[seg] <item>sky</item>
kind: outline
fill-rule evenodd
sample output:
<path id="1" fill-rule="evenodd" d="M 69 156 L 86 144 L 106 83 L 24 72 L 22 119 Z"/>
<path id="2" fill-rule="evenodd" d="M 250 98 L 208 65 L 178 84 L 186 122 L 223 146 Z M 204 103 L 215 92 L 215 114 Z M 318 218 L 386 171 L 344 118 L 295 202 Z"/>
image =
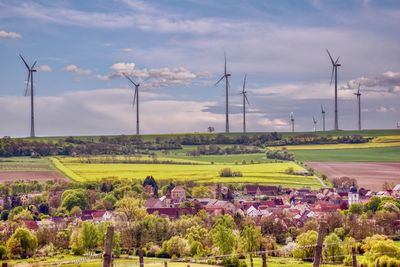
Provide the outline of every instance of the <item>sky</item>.
<path id="1" fill-rule="evenodd" d="M 139 82 L 141 133 L 205 132 L 212 125 L 218 133 L 225 130 L 225 83 L 215 84 L 224 72 L 224 52 L 227 56 L 227 69 L 231 73 L 229 94 L 230 128 L 233 133 L 242 131 L 242 90 L 244 74 L 247 74 L 246 90 L 250 104 L 247 108 L 247 131 L 290 131 L 290 112 L 294 113 L 296 131 L 313 131 L 313 116 L 318 120 L 317 129 L 322 129 L 321 104 L 326 112 L 326 129 L 333 129 L 334 86 L 330 84 L 332 66 L 326 48 L 342 64 L 338 71 L 339 95 L 339 127 L 344 130 L 357 128 L 357 102 L 354 93 L 361 84 L 362 122 L 364 129 L 395 128 L 400 116 L 400 2 L 396 0 L 296 0 L 289 1 L 273 0 L 158 0 L 16 1 L 0 0 L 0 136 L 28 136 L 30 131 L 30 97 L 24 95 L 27 77 L 27 70 L 18 55 L 22 54 L 30 65 L 37 60 L 34 84 L 36 132 L 37 136 L 51 136 L 125 134 L 135 133 L 136 114 L 133 105 L 133 87 L 122 74 L 127 73 L 135 82 Z"/>

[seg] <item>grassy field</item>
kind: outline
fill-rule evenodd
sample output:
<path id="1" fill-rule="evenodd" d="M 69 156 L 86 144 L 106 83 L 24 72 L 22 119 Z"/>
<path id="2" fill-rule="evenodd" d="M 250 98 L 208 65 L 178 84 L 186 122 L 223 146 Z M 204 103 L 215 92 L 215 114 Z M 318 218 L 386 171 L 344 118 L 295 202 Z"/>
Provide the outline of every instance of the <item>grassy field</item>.
<path id="1" fill-rule="evenodd" d="M 63 255 L 59 256 L 56 256 L 44 258 L 35 258 L 26 260 L 14 260 L 8 261 L 10 266 L 47 266 L 51 264 L 62 264 L 60 266 L 66 266 L 73 267 L 77 266 L 86 267 L 98 267 L 102 266 L 102 259 L 91 259 L 87 261 L 76 263 L 67 263 L 70 261 L 82 259 L 82 256 Z M 166 260 L 169 267 L 186 267 L 189 265 L 192 267 L 214 267 L 218 265 L 212 265 L 189 262 L 191 263 L 184 262 L 170 261 L 169 259 L 151 258 L 144 258 L 145 266 L 154 267 L 164 267 L 164 261 Z M 273 257 L 267 257 L 267 263 L 268 267 L 281 267 L 285 266 L 300 267 L 311 267 L 313 262 L 304 262 L 293 258 Z M 139 266 L 138 257 L 132 258 L 122 258 L 114 260 L 114 267 L 131 266 Z M 254 267 L 262 267 L 262 262 L 260 258 L 256 257 L 254 260 Z M 334 265 L 324 264 L 321 266 L 330 267 L 341 267 L 344 265 Z M 246 259 L 247 266 L 250 266 L 250 261 Z"/>
<path id="2" fill-rule="evenodd" d="M 42 171 L 53 170 L 53 168 L 49 158 L 38 158 L 38 159 L 27 157 L 12 157 L 8 158 L 0 158 L 0 170 L 1 172 L 6 171 Z"/>
<path id="3" fill-rule="evenodd" d="M 341 136 L 358 135 L 362 135 L 366 137 L 374 137 L 396 135 L 400 135 L 400 130 L 396 129 L 380 129 L 378 130 L 367 130 L 359 131 L 353 130 L 347 131 L 324 131 L 326 132 L 318 131 L 316 134 L 320 136 Z M 179 137 L 183 137 L 186 135 L 193 135 L 198 136 L 203 135 L 207 135 L 211 137 L 216 135 L 219 133 L 204 133 L 199 132 L 195 133 L 182 133 L 160 134 L 153 134 L 139 135 L 145 141 L 154 141 L 156 138 L 167 139 Z M 27 140 L 35 140 L 56 141 L 64 138 L 68 136 L 53 136 L 51 137 L 36 137 L 35 139 L 27 138 L 21 138 Z M 245 133 L 238 132 L 234 133 L 224 134 L 231 137 L 244 135 L 248 136 L 252 136 L 261 134 L 263 132 L 251 132 Z M 300 135 L 307 134 L 314 134 L 314 132 L 297 132 L 293 133 L 289 132 L 281 132 L 283 138 Z M 95 135 L 93 136 L 74 136 L 75 139 L 82 140 L 99 140 L 100 136 Z"/>
<path id="4" fill-rule="evenodd" d="M 310 161 L 326 161 L 349 162 L 400 162 L 400 147 L 387 147 L 385 148 L 368 148 L 346 149 L 317 149 L 313 150 L 309 149 L 301 150 L 288 150 L 295 155 L 296 160 L 305 162 Z"/>
<path id="5" fill-rule="evenodd" d="M 172 164 L 148 164 L 110 163 L 106 164 L 92 163 L 77 163 L 69 157 L 59 157 L 51 159 L 56 167 L 67 176 L 76 181 L 95 181 L 107 177 L 143 179 L 148 175 L 152 175 L 158 180 L 192 181 L 202 183 L 255 183 L 270 184 L 294 187 L 300 187 L 309 186 L 313 188 L 318 188 L 321 186 L 318 180 L 312 176 L 306 177 L 302 176 L 290 175 L 285 173 L 288 168 L 292 168 L 295 170 L 303 170 L 303 168 L 292 162 L 249 164 L 205 164 L 192 165 Z M 219 171 L 224 168 L 229 168 L 233 171 L 237 171 L 242 172 L 243 177 L 219 177 Z"/>

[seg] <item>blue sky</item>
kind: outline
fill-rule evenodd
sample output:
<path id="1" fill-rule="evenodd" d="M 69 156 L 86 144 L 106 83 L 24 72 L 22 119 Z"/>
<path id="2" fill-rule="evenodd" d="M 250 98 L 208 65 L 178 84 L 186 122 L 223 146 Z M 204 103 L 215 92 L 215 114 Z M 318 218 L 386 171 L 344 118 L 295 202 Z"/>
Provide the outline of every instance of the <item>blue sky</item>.
<path id="1" fill-rule="evenodd" d="M 376 0 L 332 1 L 315 0 L 293 1 L 174 0 L 160 1 L 122 0 L 100 1 L 0 1 L 0 135 L 25 136 L 29 133 L 29 99 L 23 96 L 27 72 L 17 54 L 22 53 L 29 62 L 38 61 L 38 71 L 35 76 L 36 118 L 37 135 L 126 134 L 135 132 L 132 89 L 121 73 L 125 72 L 141 83 L 141 127 L 143 133 L 202 132 L 210 125 L 220 131 L 224 131 L 224 84 L 216 87 L 214 83 L 222 75 L 224 50 L 228 57 L 228 71 L 232 73 L 230 93 L 231 131 L 241 131 L 242 120 L 240 91 L 244 74 L 248 74 L 248 131 L 289 131 L 289 113 L 294 111 L 297 130 L 309 131 L 313 130 L 312 115 L 320 120 L 320 104 L 327 110 L 327 129 L 333 127 L 333 87 L 329 85 L 331 68 L 325 47 L 336 57 L 340 55 L 342 66 L 339 70 L 339 126 L 343 129 L 353 129 L 357 127 L 355 88 L 361 82 L 363 128 L 393 128 L 400 117 L 400 2 Z"/>

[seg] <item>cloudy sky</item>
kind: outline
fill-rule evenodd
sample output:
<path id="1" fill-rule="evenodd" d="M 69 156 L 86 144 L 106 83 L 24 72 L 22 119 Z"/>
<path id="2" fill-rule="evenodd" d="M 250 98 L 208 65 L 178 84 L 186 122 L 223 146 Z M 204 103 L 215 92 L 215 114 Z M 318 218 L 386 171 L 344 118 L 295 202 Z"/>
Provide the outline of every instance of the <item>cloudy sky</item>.
<path id="1" fill-rule="evenodd" d="M 209 126 L 214 126 L 217 131 L 224 131 L 224 85 L 213 86 L 223 73 L 224 50 L 228 59 L 228 70 L 232 75 L 230 82 L 230 111 L 231 131 L 241 131 L 242 120 L 240 92 L 245 72 L 248 76 L 247 88 L 250 105 L 248 109 L 248 131 L 289 131 L 289 114 L 294 111 L 296 130 L 309 131 L 313 129 L 312 116 L 321 121 L 320 105 L 326 109 L 328 130 L 333 127 L 333 104 L 334 88 L 330 84 L 331 66 L 325 48 L 329 49 L 335 58 L 340 56 L 339 81 L 339 128 L 344 129 L 355 129 L 357 125 L 355 88 L 361 83 L 363 128 L 394 128 L 400 116 L 400 2 L 396 0 L 331 0 L 277 1 L 263 0 L 242 1 L 226 0 L 165 0 L 143 1 L 139 0 L 37 1 L 0 1 L 0 136 L 27 136 L 29 132 L 29 97 L 24 97 L 27 71 L 17 54 L 22 54 L 31 65 L 37 59 L 37 72 L 34 77 L 35 95 L 36 131 L 38 136 L 53 135 L 125 134 L 135 133 L 135 111 L 132 107 L 133 94 L 130 84 L 121 74 L 125 72 L 140 84 L 141 133 L 202 132 Z"/>

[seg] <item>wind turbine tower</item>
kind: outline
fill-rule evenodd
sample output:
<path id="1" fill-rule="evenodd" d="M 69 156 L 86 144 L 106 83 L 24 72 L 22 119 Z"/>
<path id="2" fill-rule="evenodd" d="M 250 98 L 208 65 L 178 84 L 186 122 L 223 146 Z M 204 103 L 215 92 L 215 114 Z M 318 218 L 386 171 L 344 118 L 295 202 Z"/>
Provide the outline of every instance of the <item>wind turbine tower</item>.
<path id="1" fill-rule="evenodd" d="M 134 108 L 136 103 L 136 134 L 138 135 L 140 134 L 139 129 L 139 88 L 140 84 L 139 83 L 135 83 L 129 76 L 124 73 L 123 74 L 134 86 L 135 87 L 134 92 L 133 106 Z"/>
<path id="2" fill-rule="evenodd" d="M 34 115 L 34 96 L 33 77 L 33 73 L 38 71 L 35 69 L 34 68 L 37 62 L 36 60 L 29 68 L 29 66 L 21 54 L 19 54 L 19 55 L 22 60 L 28 71 L 28 75 L 26 87 L 25 92 L 25 96 L 26 96 L 30 93 L 28 92 L 29 84 L 30 84 L 31 107 L 31 125 L 30 136 L 31 138 L 35 137 Z"/>
<path id="3" fill-rule="evenodd" d="M 317 129 L 317 121 L 313 115 L 313 121 L 314 129 L 314 133 L 316 133 Z"/>
<path id="4" fill-rule="evenodd" d="M 334 77 L 335 81 L 335 94 L 334 113 L 334 130 L 338 130 L 339 129 L 338 120 L 338 100 L 337 81 L 337 68 L 341 66 L 340 62 L 339 64 L 338 62 L 340 57 L 337 58 L 336 61 L 334 61 L 328 49 L 326 49 L 327 52 L 330 58 L 332 65 L 332 71 L 330 84 L 332 84 L 333 80 Z"/>
<path id="5" fill-rule="evenodd" d="M 294 113 L 292 112 L 290 113 L 290 117 L 291 123 L 292 133 L 294 133 Z"/>
<path id="6" fill-rule="evenodd" d="M 358 106 L 358 130 L 361 131 L 361 97 L 360 88 L 360 84 L 359 84 L 357 93 L 355 93 L 353 94 L 357 96 Z"/>
<path id="7" fill-rule="evenodd" d="M 247 97 L 247 92 L 245 90 L 246 85 L 247 73 L 244 78 L 242 92 L 239 93 L 243 95 L 243 133 L 246 133 L 246 101 L 250 106 L 250 104 Z"/>
<path id="8" fill-rule="evenodd" d="M 321 112 L 323 125 L 323 129 L 324 133 L 326 129 L 325 126 L 325 115 L 326 113 L 322 105 L 321 106 Z"/>
<path id="9" fill-rule="evenodd" d="M 224 53 L 225 64 L 224 65 L 224 72 L 223 76 L 214 84 L 216 85 L 221 81 L 224 79 L 225 79 L 225 84 L 226 104 L 226 108 L 225 131 L 227 133 L 229 133 L 229 113 L 228 100 L 228 96 L 229 82 L 228 77 L 232 75 L 228 73 L 227 72 L 227 66 L 226 53 Z"/>

